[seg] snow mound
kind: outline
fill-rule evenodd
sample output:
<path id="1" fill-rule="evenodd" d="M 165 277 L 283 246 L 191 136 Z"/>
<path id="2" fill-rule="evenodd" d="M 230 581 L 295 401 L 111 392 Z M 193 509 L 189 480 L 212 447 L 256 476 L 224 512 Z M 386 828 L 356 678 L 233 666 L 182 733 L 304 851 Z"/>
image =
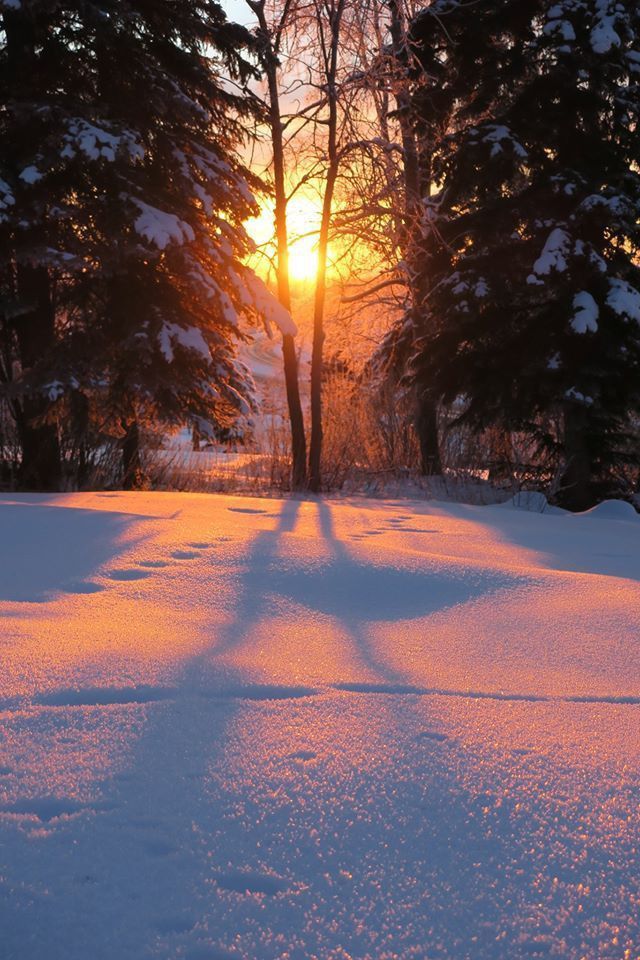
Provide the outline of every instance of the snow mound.
<path id="1" fill-rule="evenodd" d="M 498 505 L 502 508 L 525 510 L 531 512 L 560 514 L 566 512 L 559 508 L 550 506 L 545 495 L 541 492 L 537 491 L 521 491 L 509 500 Z"/>
<path id="2" fill-rule="evenodd" d="M 612 520 L 622 520 L 627 521 L 640 522 L 640 516 L 631 503 L 621 500 L 605 500 L 594 507 L 577 515 L 583 517 L 591 517 L 595 519 Z"/>

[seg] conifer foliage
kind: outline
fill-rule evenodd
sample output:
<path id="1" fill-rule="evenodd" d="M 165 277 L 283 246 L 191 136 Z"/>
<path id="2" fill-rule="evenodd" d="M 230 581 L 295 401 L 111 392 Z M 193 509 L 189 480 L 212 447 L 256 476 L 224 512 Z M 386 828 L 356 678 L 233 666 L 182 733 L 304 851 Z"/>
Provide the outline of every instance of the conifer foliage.
<path id="1" fill-rule="evenodd" d="M 136 482 L 138 428 L 146 420 L 196 424 L 202 433 L 228 424 L 250 404 L 250 380 L 236 360 L 239 313 L 275 309 L 261 286 L 241 263 L 250 245 L 241 222 L 256 212 L 250 173 L 238 163 L 235 150 L 243 134 L 243 118 L 254 109 L 248 94 L 234 95 L 224 77 L 233 77 L 241 87 L 252 72 L 246 53 L 253 41 L 246 30 L 227 22 L 220 6 L 208 0 L 70 0 L 0 0 L 0 291 L 1 389 L 14 417 L 20 440 L 21 485 L 58 488 L 64 475 L 60 424 L 79 435 L 99 419 L 105 432 L 123 439 L 125 483 Z"/>
<path id="2" fill-rule="evenodd" d="M 423 278 L 422 328 L 412 373 L 421 388 L 476 429 L 494 425 L 523 432 L 552 452 L 558 465 L 558 500 L 574 508 L 585 508 L 603 496 L 620 492 L 619 469 L 640 457 L 630 434 L 640 411 L 640 133 L 640 10 L 635 0 L 507 0 L 472 5 L 437 0 L 415 21 L 414 38 L 425 82 L 415 88 L 414 107 L 421 127 L 424 182 L 423 217 L 417 232 Z"/>

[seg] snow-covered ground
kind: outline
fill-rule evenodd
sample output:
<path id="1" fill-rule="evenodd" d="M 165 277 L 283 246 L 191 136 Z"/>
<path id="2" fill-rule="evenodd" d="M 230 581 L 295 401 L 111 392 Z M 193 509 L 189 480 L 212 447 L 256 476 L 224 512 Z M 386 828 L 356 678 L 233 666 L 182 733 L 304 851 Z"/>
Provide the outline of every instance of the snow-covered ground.
<path id="1" fill-rule="evenodd" d="M 0 504 L 0 601 L 2 662 L 0 713 L 0 955 L 3 960 L 240 960 L 381 960 L 567 958 L 634 960 L 640 955 L 640 519 L 618 505 L 584 516 L 543 514 L 507 508 L 399 502 L 283 501 L 182 494 L 98 494 L 4 497 Z"/>

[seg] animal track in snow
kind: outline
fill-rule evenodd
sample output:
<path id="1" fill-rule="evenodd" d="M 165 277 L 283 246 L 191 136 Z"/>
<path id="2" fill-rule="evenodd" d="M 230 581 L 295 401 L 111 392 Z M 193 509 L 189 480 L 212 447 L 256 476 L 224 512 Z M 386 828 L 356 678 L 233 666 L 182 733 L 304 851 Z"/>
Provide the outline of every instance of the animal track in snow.
<path id="1" fill-rule="evenodd" d="M 201 555 L 197 552 L 192 550 L 176 550 L 171 553 L 172 558 L 179 560 L 187 560 L 196 559 Z"/>
<path id="2" fill-rule="evenodd" d="M 148 568 L 157 569 L 165 568 L 170 565 L 167 561 L 161 560 L 140 560 L 137 561 L 140 566 Z"/>

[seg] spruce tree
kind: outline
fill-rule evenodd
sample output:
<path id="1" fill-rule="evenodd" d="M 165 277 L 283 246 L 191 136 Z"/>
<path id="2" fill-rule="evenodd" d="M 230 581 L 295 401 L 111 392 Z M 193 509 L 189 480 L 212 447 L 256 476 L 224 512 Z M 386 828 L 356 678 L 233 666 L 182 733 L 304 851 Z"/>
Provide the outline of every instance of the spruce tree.
<path id="1" fill-rule="evenodd" d="M 425 197 L 421 241 L 425 282 L 422 339 L 415 358 L 414 376 L 442 402 L 456 406 L 457 419 L 479 429 L 495 424 L 526 433 L 553 450 L 560 465 L 559 501 L 578 510 L 619 489 L 619 470 L 639 456 L 631 441 L 631 426 L 640 406 L 640 294 L 639 237 L 640 189 L 638 116 L 640 68 L 640 14 L 634 1 L 572 0 L 475 5 L 473 17 L 464 5 L 448 4 L 447 31 L 434 55 L 433 10 L 419 19 L 415 30 L 425 69 L 445 72 L 446 84 L 433 87 L 433 97 L 448 110 L 446 129 L 434 128 L 434 100 L 421 91 L 418 105 L 430 143 L 429 160 L 438 191 Z"/>
<path id="2" fill-rule="evenodd" d="M 288 322 L 242 263 L 250 245 L 241 223 L 258 210 L 250 188 L 253 178 L 237 159 L 237 146 L 244 133 L 244 119 L 254 108 L 250 96 L 233 94 L 224 77 L 230 74 L 242 85 L 253 70 L 244 56 L 253 41 L 246 30 L 228 23 L 218 4 L 201 0 L 67 2 L 2 0 L 0 44 L 0 183 L 2 322 L 16 351 L 12 369 L 4 369 L 5 390 L 17 410 L 22 443 L 22 484 L 28 486 L 57 486 L 60 480 L 55 415 L 79 395 L 95 407 L 124 438 L 124 459 L 136 463 L 135 441 L 140 420 L 196 424 L 204 432 L 248 409 L 251 381 L 236 360 L 240 313 L 272 313 L 276 322 Z"/>

